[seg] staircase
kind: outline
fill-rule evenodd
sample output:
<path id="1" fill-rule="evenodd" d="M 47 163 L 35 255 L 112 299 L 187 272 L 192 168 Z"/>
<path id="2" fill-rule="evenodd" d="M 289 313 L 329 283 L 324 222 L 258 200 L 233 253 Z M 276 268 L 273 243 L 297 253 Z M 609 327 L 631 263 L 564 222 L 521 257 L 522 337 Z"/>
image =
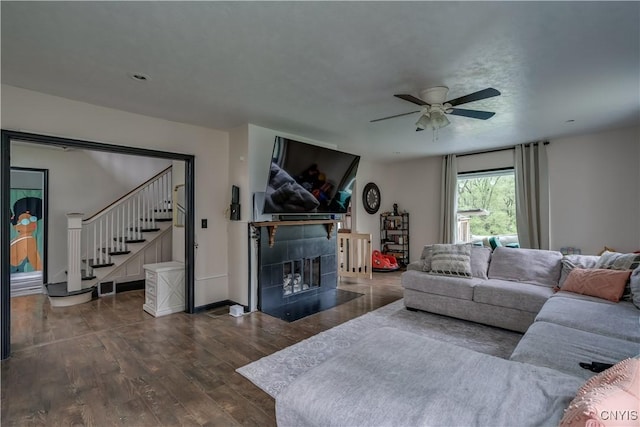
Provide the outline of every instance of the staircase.
<path id="1" fill-rule="evenodd" d="M 172 171 L 169 167 L 89 218 L 83 220 L 83 214 L 72 213 L 68 214 L 68 259 L 67 282 L 46 285 L 52 306 L 66 306 L 89 301 L 94 290 L 100 283 L 111 282 L 123 276 L 128 264 L 134 262 L 143 263 L 145 258 L 144 250 L 171 232 L 173 221 L 172 196 Z"/>

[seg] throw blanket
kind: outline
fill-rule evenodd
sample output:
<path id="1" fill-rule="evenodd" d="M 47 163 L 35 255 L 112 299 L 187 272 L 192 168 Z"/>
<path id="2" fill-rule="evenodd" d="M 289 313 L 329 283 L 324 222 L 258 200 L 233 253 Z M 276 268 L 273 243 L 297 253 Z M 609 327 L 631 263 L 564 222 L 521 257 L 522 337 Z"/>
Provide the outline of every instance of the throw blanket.
<path id="1" fill-rule="evenodd" d="M 265 211 L 274 213 L 281 212 L 312 212 L 319 206 L 319 202 L 312 194 L 299 184 L 285 171 L 276 164 L 272 162 L 271 166 L 269 184 L 265 194 Z"/>

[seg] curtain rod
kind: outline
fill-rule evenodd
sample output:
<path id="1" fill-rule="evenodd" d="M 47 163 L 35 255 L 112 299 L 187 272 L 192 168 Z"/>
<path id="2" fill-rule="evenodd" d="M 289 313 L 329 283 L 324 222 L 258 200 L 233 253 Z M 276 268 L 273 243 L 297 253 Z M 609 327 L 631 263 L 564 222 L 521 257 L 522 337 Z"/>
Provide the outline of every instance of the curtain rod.
<path id="1" fill-rule="evenodd" d="M 472 155 L 484 154 L 489 153 L 505 151 L 514 150 L 515 147 L 508 147 L 510 148 L 506 148 L 494 149 L 482 151 L 467 153 L 456 155 L 456 157 L 462 157 Z M 544 141 L 544 145 L 548 145 L 550 141 Z"/>

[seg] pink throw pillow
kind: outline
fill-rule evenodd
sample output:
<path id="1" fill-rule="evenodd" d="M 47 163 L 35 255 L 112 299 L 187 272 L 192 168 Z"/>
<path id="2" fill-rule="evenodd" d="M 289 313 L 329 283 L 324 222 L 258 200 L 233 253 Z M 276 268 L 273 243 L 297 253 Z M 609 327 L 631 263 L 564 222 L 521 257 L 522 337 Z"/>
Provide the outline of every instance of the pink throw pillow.
<path id="1" fill-rule="evenodd" d="M 618 302 L 624 293 L 625 286 L 629 279 L 631 274 L 630 270 L 591 269 L 590 269 L 574 268 L 569 274 L 563 285 L 562 290 L 601 298 L 615 302 Z"/>
<path id="2" fill-rule="evenodd" d="M 601 427 L 614 426 L 623 427 L 640 425 L 640 359 L 633 358 L 624 360 L 588 380 L 578 391 L 576 396 L 565 411 L 564 415 L 560 423 L 560 427 Z"/>

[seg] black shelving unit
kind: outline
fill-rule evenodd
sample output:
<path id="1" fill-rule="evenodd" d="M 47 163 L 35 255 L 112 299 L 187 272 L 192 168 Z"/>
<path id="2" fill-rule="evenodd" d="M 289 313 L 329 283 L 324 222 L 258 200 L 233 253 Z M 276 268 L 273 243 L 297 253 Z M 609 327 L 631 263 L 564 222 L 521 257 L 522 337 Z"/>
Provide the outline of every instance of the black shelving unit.
<path id="1" fill-rule="evenodd" d="M 390 213 L 382 213 L 380 216 L 380 246 L 382 254 L 393 255 L 400 266 L 404 267 L 409 264 L 410 260 L 409 247 L 409 213 L 405 212 L 397 215 Z"/>

